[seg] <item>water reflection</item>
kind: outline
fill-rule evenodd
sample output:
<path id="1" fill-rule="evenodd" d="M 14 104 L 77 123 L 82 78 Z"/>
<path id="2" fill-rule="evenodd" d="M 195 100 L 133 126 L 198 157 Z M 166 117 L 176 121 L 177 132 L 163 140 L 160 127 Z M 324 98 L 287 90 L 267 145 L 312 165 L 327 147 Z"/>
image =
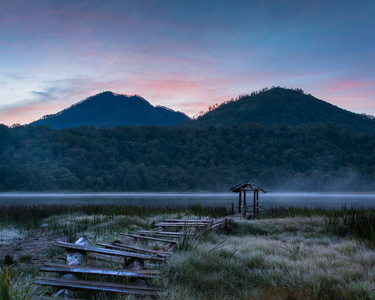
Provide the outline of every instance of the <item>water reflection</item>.
<path id="1" fill-rule="evenodd" d="M 64 193 L 0 193 L 0 204 L 12 205 L 17 204 L 37 205 L 42 204 L 101 204 L 106 203 L 111 204 L 132 205 L 155 206 L 186 206 L 194 204 L 200 204 L 206 206 L 230 206 L 233 201 L 237 206 L 238 195 L 233 193 Z M 359 207 L 375 207 L 375 193 L 287 193 L 274 193 L 260 194 L 259 199 L 260 205 L 266 208 L 274 206 L 300 206 L 330 208 L 341 208 L 343 205 Z M 252 198 L 252 192 L 247 193 L 247 202 L 251 204 Z"/>

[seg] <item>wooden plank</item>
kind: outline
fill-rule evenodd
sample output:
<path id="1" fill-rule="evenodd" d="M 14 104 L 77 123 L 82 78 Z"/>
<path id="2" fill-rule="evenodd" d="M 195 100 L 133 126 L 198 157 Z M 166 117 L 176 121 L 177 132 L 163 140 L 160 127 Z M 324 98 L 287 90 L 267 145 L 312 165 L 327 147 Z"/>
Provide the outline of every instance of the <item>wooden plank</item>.
<path id="1" fill-rule="evenodd" d="M 143 235 L 150 236 L 160 237 L 173 238 L 182 238 L 185 236 L 193 236 L 193 234 L 191 233 L 180 233 L 182 232 L 170 233 L 164 234 L 163 232 L 139 231 L 137 231 L 137 234 L 140 235 L 145 236 Z"/>
<path id="2" fill-rule="evenodd" d="M 58 242 L 54 244 L 55 246 L 62 247 L 68 249 L 72 249 L 84 252 L 91 252 L 109 255 L 121 256 L 124 257 L 140 259 L 147 260 L 160 260 L 160 261 L 164 260 L 163 258 L 155 256 L 150 256 L 143 254 L 138 253 L 115 250 L 102 248 L 90 246 L 83 246 L 65 242 Z"/>
<path id="3" fill-rule="evenodd" d="M 192 233 L 186 232 L 173 232 L 155 231 L 145 231 L 141 230 L 136 232 L 138 234 L 144 234 L 155 235 L 159 235 L 175 237 L 182 237 L 186 235 L 193 235 Z"/>
<path id="4" fill-rule="evenodd" d="M 36 277 L 33 283 L 35 284 L 53 286 L 68 288 L 89 290 L 98 291 L 114 292 L 119 293 L 133 294 L 154 296 L 158 296 L 162 289 L 157 288 L 149 286 L 143 286 L 129 285 L 114 283 L 99 282 L 95 281 L 75 280 L 71 280 L 58 278 L 46 277 Z"/>
<path id="5" fill-rule="evenodd" d="M 177 244 L 178 243 L 177 241 L 162 239 L 150 237 L 143 236 L 139 235 L 129 234 L 119 234 L 121 235 L 128 236 L 138 239 L 143 239 L 157 241 L 169 243 L 173 243 Z"/>
<path id="6" fill-rule="evenodd" d="M 213 221 L 213 219 L 206 220 L 202 219 L 198 220 L 193 220 L 177 219 L 167 219 L 163 222 L 170 222 L 175 223 L 179 222 L 188 223 L 212 223 Z"/>
<path id="7" fill-rule="evenodd" d="M 204 223 L 175 223 L 163 222 L 155 225 L 155 226 L 164 227 L 205 227 L 209 225 L 210 224 Z"/>
<path id="8" fill-rule="evenodd" d="M 174 236 L 175 235 L 181 236 L 188 235 L 192 235 L 191 233 L 187 232 L 177 232 L 159 231 L 142 230 L 137 231 L 138 234 L 148 233 L 157 234 L 161 234 Z"/>
<path id="9" fill-rule="evenodd" d="M 139 270 L 117 269 L 102 268 L 96 267 L 74 266 L 58 264 L 50 263 L 46 263 L 41 267 L 40 271 L 45 272 L 56 272 L 63 273 L 70 272 L 68 273 L 91 274 L 97 275 L 120 276 L 131 277 L 146 278 L 153 278 L 160 273 L 156 270 Z"/>
<path id="10" fill-rule="evenodd" d="M 88 253 L 88 255 L 89 259 L 102 260 L 106 262 L 111 262 L 123 264 L 124 262 L 124 258 L 117 257 L 115 256 L 107 255 L 96 253 Z"/>
<path id="11" fill-rule="evenodd" d="M 209 229 L 214 232 L 220 229 L 221 229 L 225 228 L 226 224 L 226 222 L 223 222 L 215 224 Z"/>
<path id="12" fill-rule="evenodd" d="M 40 296 L 34 296 L 30 299 L 33 300 L 54 300 L 63 299 L 61 298 L 56 297 Z M 65 298 L 62 300 L 88 300 L 86 299 L 70 298 Z"/>
<path id="13" fill-rule="evenodd" d="M 147 249 L 133 246 L 130 246 L 118 243 L 111 244 L 103 243 L 98 243 L 98 245 L 109 248 L 123 250 L 127 249 L 146 253 L 150 253 L 161 256 L 166 257 L 164 256 L 169 256 L 169 255 L 162 253 L 156 250 Z"/>

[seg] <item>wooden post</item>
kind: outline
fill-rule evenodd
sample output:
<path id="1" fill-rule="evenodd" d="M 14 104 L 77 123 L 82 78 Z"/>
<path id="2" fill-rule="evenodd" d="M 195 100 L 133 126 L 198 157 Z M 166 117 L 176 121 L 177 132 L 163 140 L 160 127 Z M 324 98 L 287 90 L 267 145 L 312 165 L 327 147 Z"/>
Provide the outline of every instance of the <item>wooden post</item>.
<path id="1" fill-rule="evenodd" d="M 254 190 L 253 205 L 253 213 L 255 216 L 256 210 L 256 190 Z"/>
<path id="2" fill-rule="evenodd" d="M 235 213 L 234 207 L 234 203 L 232 201 L 231 206 L 231 214 L 234 215 Z"/>
<path id="3" fill-rule="evenodd" d="M 246 190 L 244 190 L 244 207 L 243 205 L 244 209 L 243 216 L 246 217 L 247 208 L 246 197 Z"/>
<path id="4" fill-rule="evenodd" d="M 257 210 L 259 213 L 259 190 L 256 190 L 256 192 L 257 196 L 256 194 L 257 205 L 255 206 L 257 206 Z"/>
<path id="5" fill-rule="evenodd" d="M 241 213 L 241 195 L 242 191 L 240 189 L 239 194 L 239 199 L 238 212 Z"/>

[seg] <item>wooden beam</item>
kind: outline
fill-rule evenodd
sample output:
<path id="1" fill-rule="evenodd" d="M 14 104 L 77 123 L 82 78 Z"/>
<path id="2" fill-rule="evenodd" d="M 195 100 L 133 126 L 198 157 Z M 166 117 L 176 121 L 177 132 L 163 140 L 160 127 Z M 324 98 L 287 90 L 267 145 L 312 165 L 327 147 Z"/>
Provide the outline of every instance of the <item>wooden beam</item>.
<path id="1" fill-rule="evenodd" d="M 71 280 L 58 278 L 46 277 L 36 277 L 33 283 L 41 285 L 54 286 L 68 288 L 89 290 L 111 292 L 131 294 L 145 295 L 154 296 L 158 296 L 163 290 L 158 288 L 147 286 L 139 286 L 129 285 L 114 283 L 109 283 L 93 281 L 77 280 Z"/>
<path id="2" fill-rule="evenodd" d="M 238 213 L 241 213 L 241 203 L 242 205 L 241 200 L 241 196 L 242 192 L 243 191 L 239 190 L 239 202 L 238 209 Z"/>
<path id="3" fill-rule="evenodd" d="M 255 216 L 256 208 L 256 190 L 254 190 L 253 205 L 253 213 Z"/>
<path id="4" fill-rule="evenodd" d="M 156 238 L 143 236 L 139 235 L 127 234 L 121 234 L 119 235 L 129 236 L 137 239 L 141 239 L 157 241 L 169 243 L 173 243 L 177 244 L 179 242 L 170 240 Z"/>
<path id="5" fill-rule="evenodd" d="M 133 277 L 144 278 L 153 278 L 160 273 L 156 270 L 141 270 L 119 269 L 114 269 L 94 267 L 80 266 L 74 266 L 58 264 L 50 263 L 46 263 L 41 267 L 40 271 L 45 272 L 73 273 L 86 274 L 100 275 L 117 276 Z"/>
<path id="6" fill-rule="evenodd" d="M 100 260 L 107 262 L 113 262 L 122 264 L 124 263 L 124 259 L 122 258 L 110 255 L 106 255 L 97 253 L 90 253 L 89 251 L 88 255 L 89 259 Z"/>
<path id="7" fill-rule="evenodd" d="M 163 222 L 170 222 L 177 223 L 175 222 L 191 223 L 210 223 L 214 221 L 212 219 L 204 220 L 205 219 L 193 220 L 177 219 L 167 219 Z"/>
<path id="8" fill-rule="evenodd" d="M 162 222 L 157 224 L 154 226 L 163 227 L 205 227 L 209 225 L 210 224 L 204 223 L 176 223 Z"/>
<path id="9" fill-rule="evenodd" d="M 188 235 L 193 235 L 193 234 L 186 232 L 173 232 L 155 231 L 145 231 L 142 230 L 135 232 L 140 235 L 148 234 L 149 235 L 165 236 L 176 237 L 182 237 Z"/>
<path id="10" fill-rule="evenodd" d="M 244 217 L 246 214 L 247 209 L 245 208 L 247 208 L 246 197 L 246 190 L 244 190 L 244 198 L 243 213 Z"/>
<path id="11" fill-rule="evenodd" d="M 120 250 L 124 250 L 126 249 L 141 252 L 145 253 L 149 253 L 157 255 L 164 257 L 169 256 L 156 250 L 147 249 L 134 246 L 130 246 L 118 243 L 111 244 L 103 243 L 98 243 L 98 245 L 108 248 L 116 249 Z"/>
<path id="12" fill-rule="evenodd" d="M 57 242 L 54 246 L 61 247 L 68 249 L 72 249 L 83 252 L 89 252 L 98 253 L 102 254 L 119 256 L 147 260 L 163 260 L 165 259 L 159 257 L 146 255 L 132 252 L 128 252 L 116 250 L 107 249 L 98 247 L 88 246 L 83 246 L 70 243 L 62 242 Z"/>

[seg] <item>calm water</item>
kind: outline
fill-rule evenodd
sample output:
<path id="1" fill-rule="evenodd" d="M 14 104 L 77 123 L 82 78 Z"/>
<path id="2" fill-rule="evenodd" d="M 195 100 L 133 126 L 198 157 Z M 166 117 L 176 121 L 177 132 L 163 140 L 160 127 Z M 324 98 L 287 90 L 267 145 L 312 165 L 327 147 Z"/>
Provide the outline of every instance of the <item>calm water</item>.
<path id="1" fill-rule="evenodd" d="M 194 204 L 200 204 L 206 206 L 225 206 L 230 207 L 232 201 L 237 207 L 238 198 L 238 194 L 232 193 L 129 193 L 25 193 L 0 193 L 0 205 L 4 204 L 8 205 L 21 204 L 33 205 L 44 204 L 101 204 L 106 203 L 110 204 L 156 206 L 186 206 Z M 268 194 L 259 193 L 259 204 L 266 208 L 273 206 L 301 206 L 331 208 L 341 208 L 343 205 L 361 207 L 375 207 L 375 193 L 266 193 Z M 249 205 L 252 201 L 252 193 L 247 193 L 247 200 Z"/>

